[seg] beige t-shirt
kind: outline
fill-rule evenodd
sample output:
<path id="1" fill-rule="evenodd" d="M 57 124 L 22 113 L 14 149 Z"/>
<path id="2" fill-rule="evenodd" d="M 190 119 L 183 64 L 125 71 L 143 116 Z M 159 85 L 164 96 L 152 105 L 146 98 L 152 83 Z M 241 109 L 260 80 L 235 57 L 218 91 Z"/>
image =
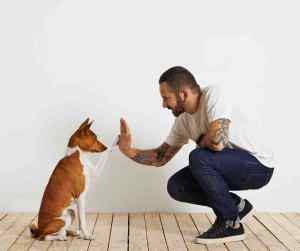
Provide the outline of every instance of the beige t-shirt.
<path id="1" fill-rule="evenodd" d="M 258 135 L 259 130 L 257 121 L 247 118 L 247 114 L 243 114 L 240 106 L 231 101 L 220 85 L 211 85 L 202 89 L 202 94 L 198 110 L 194 114 L 184 113 L 175 119 L 173 126 L 165 142 L 172 146 L 181 146 L 188 143 L 189 139 L 192 139 L 195 143 L 201 134 L 206 134 L 210 123 L 216 119 L 225 118 L 229 119 L 231 122 L 229 128 L 229 141 L 233 146 L 242 148 L 248 151 L 257 158 L 260 162 L 269 167 L 273 167 L 273 153 L 265 145 L 264 139 Z"/>

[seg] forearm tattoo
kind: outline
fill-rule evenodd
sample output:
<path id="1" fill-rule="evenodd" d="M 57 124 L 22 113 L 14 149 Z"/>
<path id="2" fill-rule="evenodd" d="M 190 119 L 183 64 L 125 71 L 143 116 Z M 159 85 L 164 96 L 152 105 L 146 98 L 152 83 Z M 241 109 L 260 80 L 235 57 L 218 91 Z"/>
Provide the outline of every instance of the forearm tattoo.
<path id="1" fill-rule="evenodd" d="M 163 143 L 159 148 L 150 150 L 139 150 L 135 157 L 131 158 L 135 161 L 139 163 L 147 165 L 160 166 L 164 165 L 166 163 L 179 151 L 180 147 L 174 147 L 167 145 L 169 144 Z"/>
<path id="2" fill-rule="evenodd" d="M 165 157 L 167 153 L 169 148 L 171 148 L 167 145 L 163 145 L 157 149 L 156 152 L 156 159 L 158 162 L 162 161 Z"/>

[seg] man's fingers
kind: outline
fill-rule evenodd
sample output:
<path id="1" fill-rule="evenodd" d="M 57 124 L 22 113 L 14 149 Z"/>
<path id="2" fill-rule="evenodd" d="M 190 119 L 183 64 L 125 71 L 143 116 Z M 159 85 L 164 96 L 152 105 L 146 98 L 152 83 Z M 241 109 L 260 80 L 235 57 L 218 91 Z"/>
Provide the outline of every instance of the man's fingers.
<path id="1" fill-rule="evenodd" d="M 124 125 L 125 133 L 127 134 L 131 133 L 129 131 L 129 128 L 125 120 L 124 121 Z"/>
<path id="2" fill-rule="evenodd" d="M 122 118 L 121 119 L 121 133 L 129 134 L 130 133 L 129 128 L 127 125 L 126 121 Z"/>
<path id="3" fill-rule="evenodd" d="M 124 134 L 125 132 L 124 120 L 122 118 L 120 121 L 120 130 L 121 134 Z"/>

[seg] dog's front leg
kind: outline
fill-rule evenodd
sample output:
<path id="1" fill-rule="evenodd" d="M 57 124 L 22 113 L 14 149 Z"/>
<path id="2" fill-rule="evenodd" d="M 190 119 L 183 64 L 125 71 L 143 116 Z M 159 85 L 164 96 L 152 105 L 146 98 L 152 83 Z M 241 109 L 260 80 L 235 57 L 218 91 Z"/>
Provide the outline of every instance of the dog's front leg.
<path id="1" fill-rule="evenodd" d="M 78 215 L 79 221 L 79 234 L 80 238 L 88 240 L 91 240 L 95 238 L 90 234 L 88 232 L 86 222 L 85 205 L 85 198 L 84 194 L 81 194 L 79 198 L 78 198 L 76 202 L 77 204 Z"/>

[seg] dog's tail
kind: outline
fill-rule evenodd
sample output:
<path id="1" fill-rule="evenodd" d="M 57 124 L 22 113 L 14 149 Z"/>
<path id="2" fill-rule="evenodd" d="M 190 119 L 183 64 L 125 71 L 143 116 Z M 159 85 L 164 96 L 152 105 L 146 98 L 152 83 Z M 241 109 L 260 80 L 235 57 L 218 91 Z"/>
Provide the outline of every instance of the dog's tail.
<path id="1" fill-rule="evenodd" d="M 31 224 L 29 227 L 31 234 L 32 237 L 35 238 L 39 238 L 40 234 L 40 232 L 38 228 L 35 224 Z"/>

